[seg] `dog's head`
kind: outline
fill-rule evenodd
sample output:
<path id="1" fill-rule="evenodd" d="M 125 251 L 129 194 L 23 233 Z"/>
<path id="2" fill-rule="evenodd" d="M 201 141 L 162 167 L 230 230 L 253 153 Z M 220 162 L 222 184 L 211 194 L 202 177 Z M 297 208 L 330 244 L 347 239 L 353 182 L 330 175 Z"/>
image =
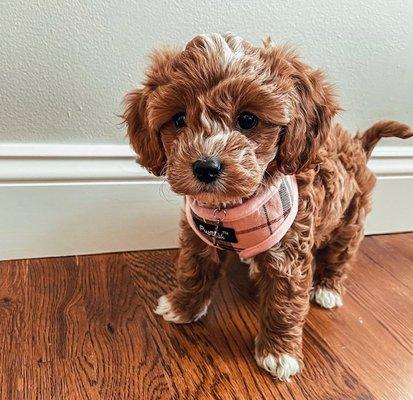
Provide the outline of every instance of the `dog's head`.
<path id="1" fill-rule="evenodd" d="M 155 53 L 143 87 L 127 95 L 124 117 L 131 143 L 138 155 L 138 162 L 157 176 L 165 175 L 173 190 L 178 193 L 193 196 L 198 200 L 212 205 L 236 202 L 255 193 L 261 185 L 283 174 L 293 174 L 315 165 L 317 150 L 327 137 L 333 117 L 338 110 L 331 87 L 325 83 L 322 72 L 311 69 L 300 61 L 294 52 L 284 47 L 274 46 L 269 39 L 259 48 L 240 38 L 229 34 L 223 35 L 214 34 L 197 36 L 187 44 L 183 51 L 160 51 Z"/>

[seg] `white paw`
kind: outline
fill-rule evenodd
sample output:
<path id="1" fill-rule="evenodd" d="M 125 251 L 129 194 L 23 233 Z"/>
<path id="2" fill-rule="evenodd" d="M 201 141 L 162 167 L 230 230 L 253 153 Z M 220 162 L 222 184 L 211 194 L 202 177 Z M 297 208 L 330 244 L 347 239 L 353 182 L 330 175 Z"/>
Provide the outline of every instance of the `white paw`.
<path id="1" fill-rule="evenodd" d="M 186 321 L 182 320 L 181 316 L 180 316 L 173 312 L 171 304 L 166 295 L 159 297 L 157 308 L 153 311 L 157 314 L 162 316 L 166 321 L 173 322 L 178 324 L 183 323 L 187 323 L 198 320 L 206 315 L 210 301 L 207 302 L 207 303 L 195 317 L 192 321 Z"/>
<path id="2" fill-rule="evenodd" d="M 332 290 L 322 287 L 316 287 L 313 291 L 311 296 L 315 301 L 319 305 L 324 308 L 329 309 L 342 306 L 343 304 L 341 296 L 336 291 Z"/>
<path id="3" fill-rule="evenodd" d="M 163 316 L 163 318 L 167 321 L 177 323 L 182 323 L 181 318 L 181 317 L 173 312 L 171 304 L 166 295 L 162 296 L 158 299 L 158 304 L 154 312 L 159 315 Z"/>
<path id="4" fill-rule="evenodd" d="M 296 358 L 287 354 L 284 354 L 279 357 L 278 358 L 271 354 L 269 354 L 266 356 L 258 356 L 256 352 L 255 357 L 256 361 L 259 366 L 264 369 L 272 375 L 283 381 L 290 381 L 290 377 L 300 372 L 300 368 L 299 363 Z"/>

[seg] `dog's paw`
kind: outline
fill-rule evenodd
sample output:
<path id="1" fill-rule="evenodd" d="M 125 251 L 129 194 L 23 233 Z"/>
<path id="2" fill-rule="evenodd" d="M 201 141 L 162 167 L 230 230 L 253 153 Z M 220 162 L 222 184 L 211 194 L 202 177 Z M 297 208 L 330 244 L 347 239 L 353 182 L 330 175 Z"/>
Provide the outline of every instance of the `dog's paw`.
<path id="1" fill-rule="evenodd" d="M 206 315 L 210 301 L 197 313 L 195 314 L 193 318 L 189 319 L 185 318 L 175 311 L 174 311 L 171 303 L 167 295 L 164 295 L 159 298 L 157 307 L 154 311 L 156 315 L 161 315 L 166 321 L 175 323 L 179 324 L 188 323 L 195 321 L 197 321 Z"/>
<path id="2" fill-rule="evenodd" d="M 162 296 L 158 299 L 158 304 L 155 310 L 154 309 L 155 314 L 163 316 L 163 318 L 167 321 L 177 323 L 183 323 L 183 321 L 180 315 L 176 314 L 172 309 L 172 307 L 171 303 L 166 295 Z"/>
<path id="3" fill-rule="evenodd" d="M 320 286 L 314 288 L 311 294 L 311 298 L 319 305 L 324 308 L 329 309 L 343 306 L 343 302 L 340 294 L 333 290 Z"/>
<path id="4" fill-rule="evenodd" d="M 300 364 L 296 358 L 288 354 L 284 354 L 278 357 L 270 353 L 265 356 L 259 355 L 256 351 L 255 358 L 258 366 L 262 368 L 277 378 L 282 381 L 290 381 L 290 377 L 291 377 L 300 372 Z"/>

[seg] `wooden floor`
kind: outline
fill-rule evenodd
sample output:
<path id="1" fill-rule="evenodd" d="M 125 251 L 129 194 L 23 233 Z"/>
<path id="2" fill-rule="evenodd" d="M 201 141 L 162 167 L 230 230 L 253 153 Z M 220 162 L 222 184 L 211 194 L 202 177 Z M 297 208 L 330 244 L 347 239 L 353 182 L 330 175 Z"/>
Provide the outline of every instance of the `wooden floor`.
<path id="1" fill-rule="evenodd" d="M 238 265 L 232 267 L 220 282 L 212 305 L 206 318 L 195 324 L 180 326 L 168 324 L 152 312 L 157 298 L 173 287 L 173 262 L 177 251 L 158 251 L 4 262 L 0 262 L 0 398 L 9 400 L 28 399 L 99 399 L 103 400 L 188 399 L 339 399 L 413 399 L 413 297 L 413 234 L 366 237 L 348 282 L 344 308 L 334 311 L 328 311 L 312 306 L 304 335 L 305 372 L 290 383 L 277 382 L 256 367 L 253 356 L 253 341 L 257 328 L 254 294 L 246 278 L 246 268 Z"/>

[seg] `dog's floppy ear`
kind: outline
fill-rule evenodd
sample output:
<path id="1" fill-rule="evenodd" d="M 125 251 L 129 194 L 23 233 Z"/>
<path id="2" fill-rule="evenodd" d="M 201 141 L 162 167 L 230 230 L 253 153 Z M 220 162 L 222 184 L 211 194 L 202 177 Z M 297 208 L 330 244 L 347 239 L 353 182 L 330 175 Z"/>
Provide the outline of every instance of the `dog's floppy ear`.
<path id="1" fill-rule="evenodd" d="M 127 127 L 127 133 L 131 144 L 138 156 L 137 161 L 150 172 L 157 176 L 163 175 L 165 171 L 166 161 L 165 153 L 159 136 L 156 131 L 150 128 L 147 119 L 147 104 L 148 88 L 133 90 L 125 96 L 125 110 L 123 117 L 125 123 Z"/>
<path id="2" fill-rule="evenodd" d="M 150 172 L 156 176 L 160 176 L 166 174 L 166 156 L 159 132 L 154 127 L 149 115 L 148 99 L 155 90 L 169 81 L 172 60 L 181 52 L 176 49 L 161 49 L 153 52 L 151 57 L 152 61 L 150 68 L 146 73 L 146 80 L 143 87 L 127 94 L 124 101 L 125 105 L 125 110 L 122 117 L 127 127 L 127 132 L 131 144 L 138 156 L 137 161 Z"/>
<path id="3" fill-rule="evenodd" d="M 340 109 L 336 102 L 332 87 L 326 81 L 321 71 L 312 69 L 300 61 L 293 51 L 273 46 L 273 50 L 275 54 L 271 60 L 279 65 L 272 71 L 280 71 L 281 79 L 286 79 L 293 83 L 293 91 L 289 94 L 290 108 L 290 122 L 284 127 L 280 137 L 276 158 L 274 162 L 278 171 L 287 174 L 294 174 L 307 168 L 312 168 L 317 162 L 316 156 L 319 148 L 325 141 L 329 133 L 334 116 Z"/>

